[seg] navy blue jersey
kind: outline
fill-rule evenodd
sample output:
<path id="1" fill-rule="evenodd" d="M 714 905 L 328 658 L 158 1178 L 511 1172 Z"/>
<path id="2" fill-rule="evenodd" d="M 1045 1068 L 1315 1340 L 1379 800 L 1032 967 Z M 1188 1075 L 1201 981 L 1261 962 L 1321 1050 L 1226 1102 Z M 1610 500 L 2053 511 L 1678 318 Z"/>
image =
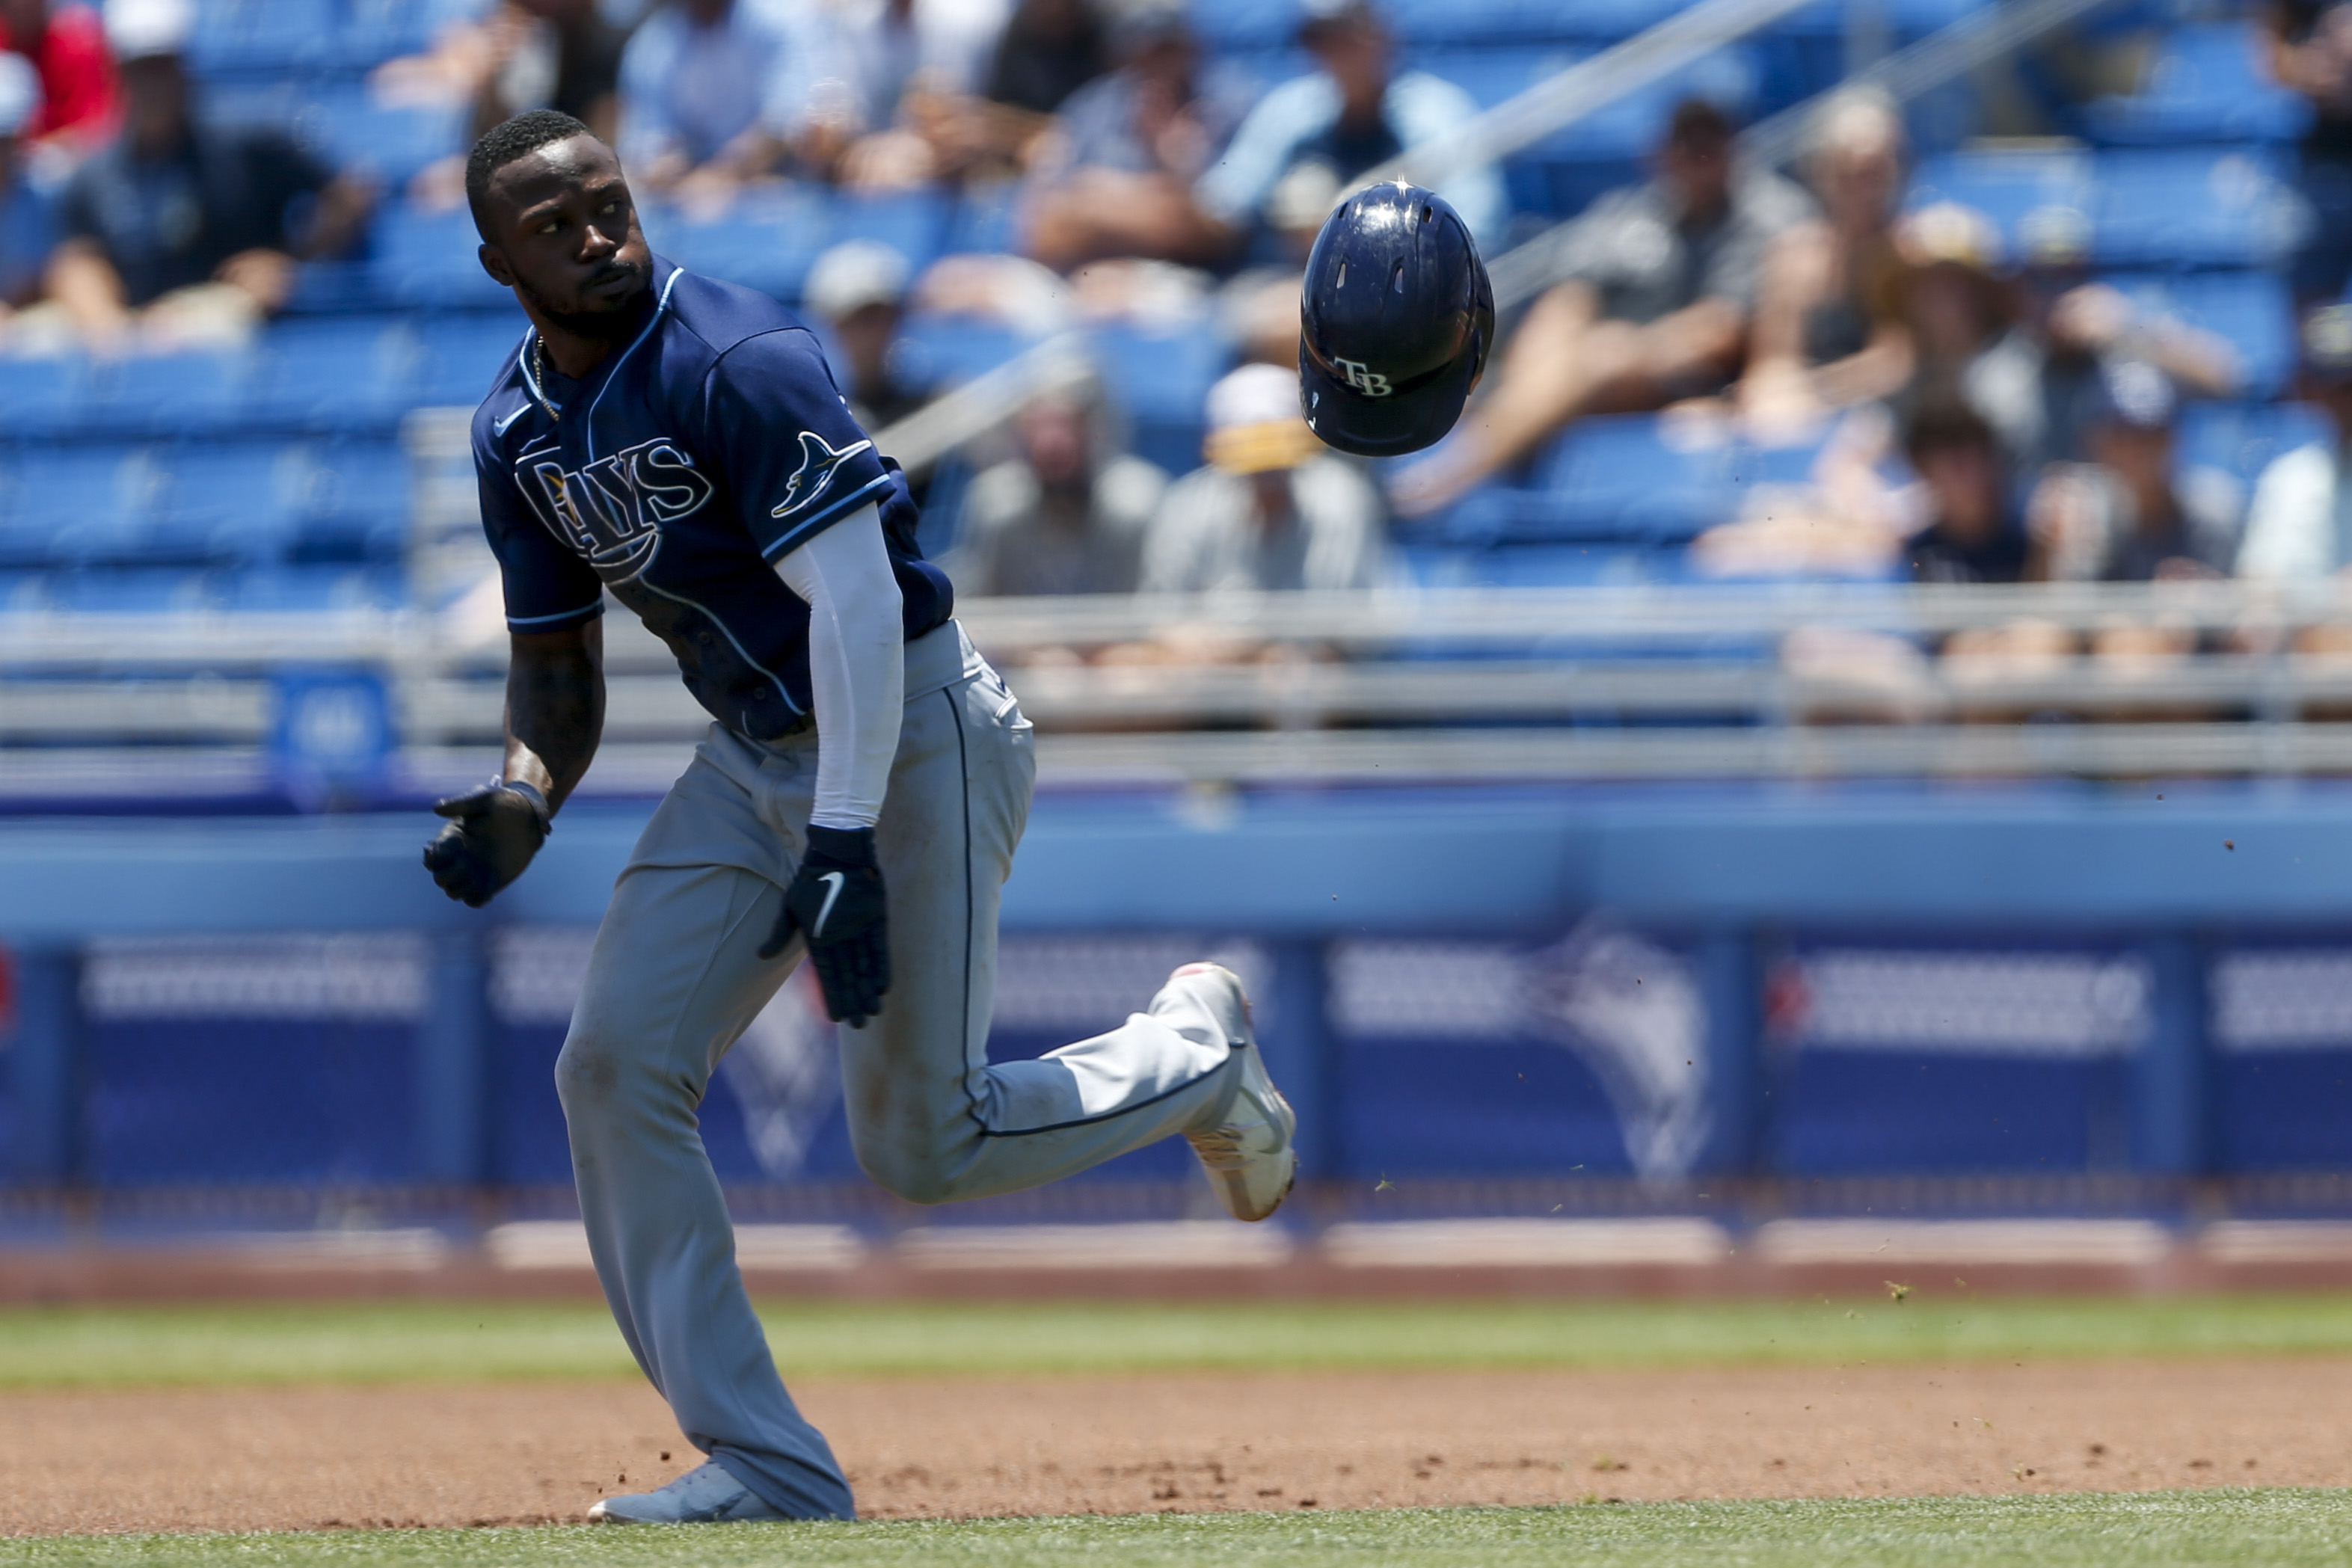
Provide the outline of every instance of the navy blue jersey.
<path id="1" fill-rule="evenodd" d="M 855 423 L 810 332 L 767 296 L 685 273 L 656 258 L 651 316 L 639 334 L 576 382 L 553 371 L 541 385 L 532 331 L 475 416 L 472 430 L 485 531 L 501 569 L 509 628 L 530 633 L 576 625 L 598 614 L 607 590 L 674 651 L 688 690 L 721 723 L 752 740 L 780 739 L 809 723 L 808 606 L 777 577 L 772 562 L 865 505 L 878 504 L 910 639 L 942 624 L 951 614 L 952 591 L 943 572 L 921 559 L 914 539 L 918 515 L 903 476 Z"/>

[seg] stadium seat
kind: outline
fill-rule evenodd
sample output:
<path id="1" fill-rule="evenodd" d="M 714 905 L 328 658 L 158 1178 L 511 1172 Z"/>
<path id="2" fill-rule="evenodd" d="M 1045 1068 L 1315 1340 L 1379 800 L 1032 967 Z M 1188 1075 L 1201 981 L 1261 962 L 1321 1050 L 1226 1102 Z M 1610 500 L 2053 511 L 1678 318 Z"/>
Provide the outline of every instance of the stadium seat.
<path id="1" fill-rule="evenodd" d="M 2080 247 L 2090 243 L 2097 202 L 2094 162 L 2088 155 L 2071 150 L 1975 150 L 1927 157 L 1919 162 L 1906 195 L 1906 205 L 1914 210 L 1941 202 L 1955 202 L 1982 213 L 1997 225 L 2011 257 L 2031 255 L 2054 241 Z"/>
<path id="2" fill-rule="evenodd" d="M 244 401 L 254 371 L 253 355 L 245 351 L 201 351 L 131 358 L 103 366 L 91 381 L 91 395 L 83 402 L 80 426 L 116 435 L 171 435 L 213 434 L 235 429 L 244 417 Z"/>
<path id="3" fill-rule="evenodd" d="M 429 213 L 409 204 L 394 204 L 379 214 L 374 226 L 373 246 L 380 297 L 404 307 L 454 309 L 512 308 L 513 295 L 484 273 L 477 256 L 480 242 L 470 215 L 462 206 L 445 213 Z"/>
<path id="4" fill-rule="evenodd" d="M 406 455 L 394 441 L 346 441 L 303 447 L 289 477 L 298 508 L 294 559 L 299 562 L 399 562 L 405 551 L 410 507 L 410 474 Z"/>
<path id="5" fill-rule="evenodd" d="M 892 351 L 903 366 L 906 379 L 913 384 L 943 387 L 960 384 L 1004 364 L 1036 341 L 1004 326 L 962 317 L 917 314 L 908 318 Z"/>
<path id="6" fill-rule="evenodd" d="M 1545 539 L 1612 539 L 1629 543 L 1680 542 L 1730 517 L 1737 504 L 1734 460 L 1739 449 L 1730 444 L 1696 447 L 1666 438 L 1664 422 L 1648 415 L 1586 419 L 1570 427 L 1538 461 L 1536 488 L 1543 497 L 1539 512 L 1521 515 L 1516 530 L 1502 537 Z"/>
<path id="7" fill-rule="evenodd" d="M 2306 444 L 2333 444 L 2333 431 L 2325 414 L 2315 406 L 2298 403 L 2191 402 L 2183 408 L 2176 442 L 2176 468 L 2184 473 L 2203 468 L 2225 474 L 2240 483 L 2248 494 L 2270 461 L 2285 452 Z"/>
<path id="8" fill-rule="evenodd" d="M 2260 37 L 2250 24 L 2233 23 L 2178 26 L 2164 33 L 2142 89 L 2134 96 L 2101 98 L 2087 108 L 2084 124 L 2098 141 L 2112 144 L 2157 145 L 2252 141 L 2285 142 L 2299 137 L 2310 120 L 2307 103 L 2270 78 L 2259 62 Z"/>
<path id="9" fill-rule="evenodd" d="M 98 398 L 91 362 L 78 354 L 71 356 L 0 359 L 0 432 L 16 440 L 38 440 L 55 436 L 85 423 Z"/>
<path id="10" fill-rule="evenodd" d="M 211 582 L 202 570 L 173 568 L 147 568 L 130 570 L 107 568 L 49 572 L 41 580 L 41 593 L 49 609 L 89 613 L 144 614 L 193 610 L 205 606 L 210 596 Z"/>
<path id="11" fill-rule="evenodd" d="M 224 608 L 233 612 L 253 613 L 331 611 L 394 606 L 402 601 L 404 589 L 401 574 L 395 570 L 342 565 L 300 565 L 235 573 L 215 586 Z"/>
<path id="12" fill-rule="evenodd" d="M 2250 267 L 2273 264 L 2293 240 L 2301 222 L 2299 199 L 2286 182 L 2279 157 L 2265 149 L 2167 149 L 2115 150 L 2098 156 L 2098 203 L 2094 216 L 2094 251 L 2100 264 L 2112 267 Z"/>
<path id="13" fill-rule="evenodd" d="M 79 564 L 135 559 L 159 517 L 169 480 L 159 453 L 149 446 L 33 449 L 22 455 L 5 518 L 0 518 L 0 563 L 13 565 Z"/>
<path id="14" fill-rule="evenodd" d="M 281 559 L 290 549 L 299 517 L 300 448 L 284 443 L 214 443 L 173 451 L 168 458 L 169 479 L 154 529 L 140 545 L 137 558 L 194 564 L 221 562 L 248 564 Z"/>
<path id="15" fill-rule="evenodd" d="M 413 391 L 417 406 L 469 406 L 478 405 L 514 355 L 528 324 L 518 311 L 444 314 L 425 319 L 417 328 L 422 350 Z"/>
<path id="16" fill-rule="evenodd" d="M 410 407 L 423 350 L 407 320 L 397 317 L 359 316 L 283 320 L 272 328 L 263 340 L 248 411 L 257 427 L 287 430 L 331 431 L 388 428 Z"/>
<path id="17" fill-rule="evenodd" d="M 200 0 L 186 52 L 191 66 L 200 73 L 286 71 L 323 63 L 338 33 L 335 0 Z"/>
<path id="18" fill-rule="evenodd" d="M 1203 322 L 1199 329 L 1171 333 L 1146 333 L 1123 325 L 1097 329 L 1089 334 L 1089 349 L 1104 384 L 1114 400 L 1136 419 L 1197 427 L 1203 417 L 1207 390 L 1230 366 L 1233 350 L 1224 339 Z"/>
<path id="19" fill-rule="evenodd" d="M 467 130 L 467 105 L 418 107 L 385 105 L 362 82 L 353 81 L 327 88 L 303 105 L 295 122 L 296 132 L 320 155 L 336 166 L 369 175 L 388 189 L 398 190 L 427 165 L 463 152 L 468 144 Z"/>
<path id="20" fill-rule="evenodd" d="M 708 218 L 673 209 L 648 208 L 641 219 L 654 250 L 687 270 L 752 288 L 780 298 L 793 298 L 824 233 L 822 202 L 809 193 L 795 191 L 739 202 L 726 212 Z"/>
<path id="21" fill-rule="evenodd" d="M 2180 274 L 2122 274 L 2107 278 L 2151 311 L 2160 311 L 2226 338 L 2242 356 L 2246 374 L 2245 393 L 2263 400 L 2283 394 L 2291 382 L 2296 361 L 2294 305 L 2284 280 L 2271 272 L 2225 271 Z"/>

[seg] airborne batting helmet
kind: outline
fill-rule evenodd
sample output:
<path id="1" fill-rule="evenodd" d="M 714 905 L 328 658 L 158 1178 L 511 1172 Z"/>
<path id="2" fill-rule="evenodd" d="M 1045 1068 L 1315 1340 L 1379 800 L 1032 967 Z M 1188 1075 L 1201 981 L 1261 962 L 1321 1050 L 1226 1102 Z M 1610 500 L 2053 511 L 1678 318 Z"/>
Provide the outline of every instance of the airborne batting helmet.
<path id="1" fill-rule="evenodd" d="M 1488 277 L 1466 226 L 1449 204 L 1430 191 L 1399 182 L 1358 192 L 1327 219 L 1309 256 L 1303 289 L 1299 373 L 1302 411 L 1308 425 L 1330 446 L 1365 456 L 1396 455 L 1429 446 L 1451 430 L 1483 370 L 1494 330 L 1494 305 Z"/>

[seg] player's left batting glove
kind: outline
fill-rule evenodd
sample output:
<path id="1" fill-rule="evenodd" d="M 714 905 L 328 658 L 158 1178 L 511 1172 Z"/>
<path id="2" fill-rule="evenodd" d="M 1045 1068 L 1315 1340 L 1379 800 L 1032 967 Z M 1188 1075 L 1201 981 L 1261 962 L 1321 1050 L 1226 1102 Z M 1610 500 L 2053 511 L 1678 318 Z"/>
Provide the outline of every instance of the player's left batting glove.
<path id="1" fill-rule="evenodd" d="M 433 810 L 450 821 L 425 848 L 423 862 L 449 898 L 481 908 L 524 871 L 549 835 L 551 812 L 543 795 L 530 784 L 496 780 L 472 790 L 437 801 Z"/>
<path id="2" fill-rule="evenodd" d="M 878 1012 L 891 979 L 887 935 L 885 888 L 876 856 L 874 830 L 839 830 L 812 825 L 808 831 L 808 847 L 772 934 L 759 952 L 763 958 L 780 955 L 796 933 L 803 936 L 832 1019 L 859 1028 Z"/>

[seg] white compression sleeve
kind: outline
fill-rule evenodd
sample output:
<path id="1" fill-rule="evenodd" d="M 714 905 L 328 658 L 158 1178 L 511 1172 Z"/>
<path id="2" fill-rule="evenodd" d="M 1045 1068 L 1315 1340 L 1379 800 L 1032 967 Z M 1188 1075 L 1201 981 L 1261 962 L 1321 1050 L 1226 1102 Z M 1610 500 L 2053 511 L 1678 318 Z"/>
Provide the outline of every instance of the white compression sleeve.
<path id="1" fill-rule="evenodd" d="M 877 509 L 871 504 L 789 552 L 775 566 L 783 582 L 810 606 L 809 658 L 819 751 L 812 825 L 845 830 L 871 828 L 877 822 L 900 733 L 904 684 L 902 601 L 886 548 Z"/>

